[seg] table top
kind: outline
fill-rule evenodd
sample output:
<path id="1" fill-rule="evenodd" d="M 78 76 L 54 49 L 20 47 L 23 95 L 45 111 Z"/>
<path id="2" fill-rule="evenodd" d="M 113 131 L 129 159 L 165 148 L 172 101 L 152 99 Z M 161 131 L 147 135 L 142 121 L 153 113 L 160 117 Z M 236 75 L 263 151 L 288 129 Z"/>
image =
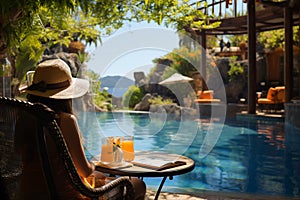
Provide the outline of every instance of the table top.
<path id="1" fill-rule="evenodd" d="M 194 161 L 188 157 L 180 155 L 161 152 L 145 151 L 139 151 L 135 153 L 135 158 L 133 162 L 121 167 L 112 167 L 106 166 L 100 163 L 101 162 L 96 163 L 96 170 L 113 175 L 127 176 L 144 177 L 162 177 L 179 175 L 187 173 L 194 169 Z M 149 166 L 149 168 L 147 165 L 160 166 L 167 163 L 179 163 L 180 166 L 177 166 L 166 169 L 161 170 L 157 170 L 153 169 Z M 146 164 L 146 166 L 140 166 Z"/>

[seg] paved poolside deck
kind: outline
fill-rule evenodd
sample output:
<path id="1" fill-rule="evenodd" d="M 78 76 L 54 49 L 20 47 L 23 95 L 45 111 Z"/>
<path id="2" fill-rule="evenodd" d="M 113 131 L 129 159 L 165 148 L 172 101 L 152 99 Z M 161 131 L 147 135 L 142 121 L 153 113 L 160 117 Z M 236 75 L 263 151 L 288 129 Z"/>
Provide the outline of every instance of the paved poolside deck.
<path id="1" fill-rule="evenodd" d="M 243 200 L 241 199 L 228 197 L 224 197 L 215 195 L 202 195 L 204 196 L 196 195 L 184 194 L 170 193 L 166 192 L 162 192 L 159 197 L 159 200 Z M 147 196 L 146 200 L 153 200 L 155 196 L 155 191 L 148 190 L 147 192 Z"/>
<path id="2" fill-rule="evenodd" d="M 180 194 L 172 193 L 162 192 L 159 197 L 159 200 L 249 200 L 252 198 L 244 198 L 244 199 L 233 197 L 228 197 L 216 195 L 203 195 L 202 197 L 198 195 L 197 196 L 186 194 Z M 155 196 L 155 191 L 152 191 L 148 190 L 147 192 L 147 196 L 146 200 L 153 200 Z M 253 200 L 253 198 L 251 199 Z"/>
<path id="3" fill-rule="evenodd" d="M 208 200 L 204 198 L 203 198 L 190 195 L 184 194 L 180 194 L 170 193 L 162 192 L 159 197 L 159 200 Z M 146 200 L 153 200 L 155 196 L 155 192 L 153 191 L 147 191 L 147 196 Z"/>
<path id="4" fill-rule="evenodd" d="M 241 197 L 237 194 L 223 194 L 219 192 L 211 193 L 213 192 L 207 192 L 209 193 L 204 192 L 201 194 L 194 195 L 186 194 L 175 193 L 161 192 L 159 196 L 159 200 L 272 200 L 300 200 L 300 198 L 291 198 L 279 196 L 266 196 L 246 195 L 246 194 Z M 146 200 L 154 200 L 155 195 L 155 191 L 151 190 L 147 190 L 147 195 Z"/>

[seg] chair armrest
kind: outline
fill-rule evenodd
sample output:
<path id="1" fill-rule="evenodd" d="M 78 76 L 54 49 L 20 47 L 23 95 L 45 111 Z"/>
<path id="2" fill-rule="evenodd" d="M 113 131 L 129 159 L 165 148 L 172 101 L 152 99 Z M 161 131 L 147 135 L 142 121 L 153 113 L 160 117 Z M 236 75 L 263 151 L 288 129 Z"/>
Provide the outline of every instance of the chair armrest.
<path id="1" fill-rule="evenodd" d="M 107 196 L 105 196 L 106 193 L 109 195 L 112 194 L 117 194 L 119 193 L 118 190 L 123 190 L 123 189 L 125 186 L 125 199 L 128 200 L 134 199 L 134 189 L 132 184 L 129 178 L 127 177 L 120 177 L 100 187 L 94 188 L 90 188 L 90 189 L 94 195 L 88 195 L 93 198 L 95 198 L 99 197 L 102 194 L 104 194 L 105 197 L 107 197 L 107 199 L 111 199 L 111 196 Z M 111 192 L 109 191 L 114 191 L 112 190 L 116 190 L 116 192 Z M 123 188 L 119 188 L 122 187 L 123 187 Z"/>

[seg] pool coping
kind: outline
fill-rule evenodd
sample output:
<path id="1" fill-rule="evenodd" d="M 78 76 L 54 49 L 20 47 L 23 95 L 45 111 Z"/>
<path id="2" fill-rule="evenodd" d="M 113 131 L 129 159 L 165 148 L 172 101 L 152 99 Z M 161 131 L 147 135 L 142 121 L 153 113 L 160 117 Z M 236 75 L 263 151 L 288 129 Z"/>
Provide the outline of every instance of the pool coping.
<path id="1" fill-rule="evenodd" d="M 283 122 L 285 121 L 285 117 L 284 114 L 275 114 L 261 113 L 257 112 L 256 114 L 249 114 L 246 112 L 242 112 L 240 113 L 236 113 L 236 118 L 237 120 L 246 121 L 255 121 L 259 120 L 272 121 L 278 121 Z"/>

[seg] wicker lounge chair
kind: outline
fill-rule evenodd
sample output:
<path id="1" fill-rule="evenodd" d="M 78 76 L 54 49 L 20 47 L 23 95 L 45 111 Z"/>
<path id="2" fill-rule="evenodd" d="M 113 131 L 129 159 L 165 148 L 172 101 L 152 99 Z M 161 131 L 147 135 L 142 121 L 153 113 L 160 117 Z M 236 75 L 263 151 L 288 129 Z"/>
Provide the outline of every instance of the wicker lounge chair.
<path id="1" fill-rule="evenodd" d="M 18 192 L 18 185 L 21 179 L 23 170 L 20 155 L 17 155 L 14 150 L 15 138 L 15 125 L 20 114 L 32 117 L 38 120 L 38 130 L 37 141 L 42 168 L 46 183 L 48 187 L 48 194 L 45 194 L 45 199 L 60 199 L 58 195 L 54 177 L 55 173 L 50 159 L 48 159 L 48 154 L 47 147 L 50 145 L 54 146 L 57 150 L 62 160 L 62 167 L 65 173 L 69 183 L 73 186 L 74 190 L 82 195 L 84 199 L 133 199 L 134 190 L 131 183 L 127 177 L 121 177 L 99 188 L 92 188 L 83 183 L 77 172 L 69 153 L 65 141 L 57 124 L 54 118 L 54 112 L 42 104 L 35 104 L 10 98 L 0 97 L 0 171 L 1 175 L 0 184 L 0 190 L 1 194 L 0 199 L 16 199 Z M 54 142 L 48 142 L 49 138 Z"/>
<path id="2" fill-rule="evenodd" d="M 197 99 L 195 99 L 195 102 L 198 103 L 219 103 L 220 101 L 220 99 L 214 99 L 213 97 L 214 91 L 212 90 L 207 90 L 203 91 L 198 91 L 197 94 Z"/>
<path id="3" fill-rule="evenodd" d="M 279 86 L 277 87 L 273 87 L 269 88 L 266 98 L 258 98 L 257 102 L 259 106 L 260 109 L 270 111 L 275 110 L 273 111 L 279 110 L 283 108 L 284 101 L 284 97 L 285 87 L 283 86 Z"/>

